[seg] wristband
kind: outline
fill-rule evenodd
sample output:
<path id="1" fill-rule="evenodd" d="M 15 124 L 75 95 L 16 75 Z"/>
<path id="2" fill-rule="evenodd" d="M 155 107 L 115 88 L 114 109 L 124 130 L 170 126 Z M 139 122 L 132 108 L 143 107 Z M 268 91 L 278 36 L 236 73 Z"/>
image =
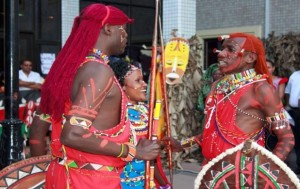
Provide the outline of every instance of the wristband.
<path id="1" fill-rule="evenodd" d="M 118 156 L 117 157 L 119 158 L 123 156 L 124 150 L 124 144 L 121 144 L 121 150 Z"/>
<path id="2" fill-rule="evenodd" d="M 125 143 L 128 147 L 128 153 L 127 157 L 123 158 L 121 158 L 122 160 L 128 162 L 133 160 L 136 154 L 136 148 L 134 144 L 130 143 Z"/>

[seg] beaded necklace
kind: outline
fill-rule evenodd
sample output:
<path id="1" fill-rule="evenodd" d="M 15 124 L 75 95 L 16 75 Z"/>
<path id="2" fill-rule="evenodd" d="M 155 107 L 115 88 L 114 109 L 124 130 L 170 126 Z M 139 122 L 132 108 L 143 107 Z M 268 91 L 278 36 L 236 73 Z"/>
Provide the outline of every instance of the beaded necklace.
<path id="1" fill-rule="evenodd" d="M 138 136 L 143 136 L 147 135 L 148 127 L 148 106 L 144 105 L 146 104 L 144 103 L 139 102 L 138 104 L 127 103 L 127 111 L 129 119 L 131 124 L 131 128 L 135 131 Z"/>
<path id="2" fill-rule="evenodd" d="M 256 75 L 255 69 L 251 69 L 240 73 L 228 75 L 217 84 L 216 90 L 216 94 L 214 95 L 215 103 L 215 116 L 214 120 L 216 128 L 216 130 L 223 140 L 230 144 L 234 146 L 236 145 L 227 139 L 226 136 L 230 136 L 232 139 L 243 140 L 249 138 L 256 140 L 260 140 L 264 132 L 264 127 L 251 133 L 246 134 L 233 131 L 228 129 L 226 125 L 231 125 L 230 119 L 226 121 L 221 122 L 220 118 L 218 116 L 219 114 L 217 113 L 219 109 L 224 110 L 225 106 L 224 101 L 226 99 L 228 103 L 232 106 L 238 111 L 255 119 L 265 122 L 266 120 L 245 111 L 238 107 L 236 100 L 240 99 L 235 96 L 239 95 L 238 96 L 242 93 L 244 93 L 248 86 L 256 82 L 263 81 L 264 77 L 263 75 Z M 219 101 L 217 96 L 222 97 Z M 219 103 L 223 100 L 223 104 Z M 236 116 L 236 111 L 235 114 L 231 116 Z M 231 121 L 235 121 L 235 117 L 234 119 Z"/>
<path id="3" fill-rule="evenodd" d="M 91 51 L 90 49 L 90 53 L 94 53 L 89 55 L 88 54 L 87 58 L 92 58 L 103 59 L 106 64 L 109 62 L 109 57 L 100 50 L 95 48 L 94 47 Z"/>
<path id="4" fill-rule="evenodd" d="M 239 73 L 232 74 L 224 76 L 224 78 L 220 81 L 218 83 L 216 87 L 216 90 L 217 94 L 225 94 L 229 93 L 238 89 L 246 84 L 250 83 L 263 78 L 263 75 L 257 75 L 254 69 L 250 69 Z"/>
<path id="5" fill-rule="evenodd" d="M 148 131 L 148 111 L 149 113 L 148 107 L 145 103 L 139 102 L 138 104 L 128 103 L 127 104 L 127 113 L 129 120 L 131 124 L 131 129 L 134 134 L 138 137 L 146 136 Z M 135 159 L 131 162 L 128 162 L 123 170 L 121 177 L 121 182 L 131 188 L 131 187 L 135 188 L 136 187 L 140 188 L 144 186 L 145 163 L 143 159 L 141 160 Z"/>
<path id="6" fill-rule="evenodd" d="M 131 187 L 143 186 L 144 184 L 145 164 L 144 160 L 139 160 L 135 159 L 131 162 L 128 162 L 124 169 L 123 168 L 123 172 L 121 176 L 121 181 L 127 185 Z"/>

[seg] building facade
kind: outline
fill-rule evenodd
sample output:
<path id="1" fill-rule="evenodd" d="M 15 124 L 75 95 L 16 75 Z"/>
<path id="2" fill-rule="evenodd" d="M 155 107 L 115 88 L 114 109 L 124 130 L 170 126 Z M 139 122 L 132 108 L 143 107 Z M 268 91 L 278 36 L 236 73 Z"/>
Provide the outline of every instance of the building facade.
<path id="1" fill-rule="evenodd" d="M 196 34 L 199 38 L 203 50 L 202 55 L 204 69 L 210 64 L 216 61 L 216 57 L 212 53 L 212 48 L 220 46 L 215 38 L 221 34 L 225 34 L 233 32 L 246 32 L 254 34 L 261 38 L 266 38 L 271 32 L 275 32 L 275 35 L 283 35 L 289 32 L 300 32 L 300 0 L 253 0 L 249 1 L 239 0 L 162 0 L 162 15 L 163 37 L 166 43 L 172 36 L 172 31 L 177 31 L 176 35 L 187 39 Z M 83 8 L 92 3 L 98 3 L 109 4 L 118 7 L 131 17 L 135 19 L 135 23 L 128 27 L 128 45 L 127 54 L 136 59 L 137 53 L 142 45 L 151 46 L 154 22 L 155 4 L 155 0 L 42 0 L 19 0 L 19 44 L 20 48 L 19 53 L 19 59 L 27 58 L 33 60 L 33 70 L 43 73 L 42 61 L 51 62 L 55 57 L 68 37 L 72 27 L 74 17 L 78 15 Z M 5 0 L 0 0 L 0 22 L 0 54 L 1 60 L 0 69 L 3 70 L 4 66 L 4 13 L 5 15 L 4 4 Z"/>
<path id="2" fill-rule="evenodd" d="M 221 34 L 226 34 L 234 32 L 245 32 L 253 34 L 260 38 L 267 38 L 270 33 L 274 32 L 275 36 L 280 36 L 291 32 L 300 33 L 300 9 L 299 11 L 300 1 L 296 0 L 253 0 L 249 1 L 239 0 L 217 0 L 213 1 L 207 0 L 197 0 L 197 14 L 196 24 L 197 36 L 199 36 L 200 42 L 203 47 L 201 54 L 203 58 L 203 67 L 205 68 L 216 61 L 216 56 L 212 52 L 213 47 L 220 46 L 216 38 Z"/>

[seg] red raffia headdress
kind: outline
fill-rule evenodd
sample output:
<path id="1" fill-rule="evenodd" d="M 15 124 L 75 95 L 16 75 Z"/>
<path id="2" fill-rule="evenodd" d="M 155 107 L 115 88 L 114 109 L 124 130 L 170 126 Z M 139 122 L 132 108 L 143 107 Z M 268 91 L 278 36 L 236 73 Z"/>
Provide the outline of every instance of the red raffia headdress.
<path id="1" fill-rule="evenodd" d="M 42 112 L 51 115 L 55 119 L 60 119 L 64 111 L 65 102 L 71 97 L 71 90 L 74 77 L 80 65 L 88 54 L 89 51 L 94 47 L 102 29 L 105 24 L 117 25 L 121 25 L 134 22 L 127 15 L 117 8 L 112 6 L 106 6 L 102 4 L 92 4 L 81 11 L 80 16 L 77 16 L 74 21 L 71 33 L 64 46 L 54 62 L 42 88 L 42 92 L 40 108 Z"/>
<path id="2" fill-rule="evenodd" d="M 272 84 L 272 78 L 268 70 L 266 62 L 265 51 L 262 41 L 253 35 L 244 33 L 233 33 L 228 36 L 224 37 L 227 38 L 245 38 L 246 40 L 241 48 L 245 50 L 243 51 L 247 51 L 255 53 L 257 55 L 257 59 L 254 68 L 256 72 L 256 73 L 264 75 L 264 74 L 267 75 L 267 79 L 268 83 Z"/>

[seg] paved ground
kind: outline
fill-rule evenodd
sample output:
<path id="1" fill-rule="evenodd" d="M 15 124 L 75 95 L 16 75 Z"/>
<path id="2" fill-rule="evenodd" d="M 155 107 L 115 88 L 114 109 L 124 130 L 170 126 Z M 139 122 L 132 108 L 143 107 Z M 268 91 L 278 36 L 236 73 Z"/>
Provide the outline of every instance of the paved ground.
<path id="1" fill-rule="evenodd" d="M 173 189 L 193 189 L 194 187 L 194 182 L 197 176 L 200 169 L 200 164 L 195 162 L 194 163 L 190 163 L 184 162 L 181 164 L 183 168 L 182 170 L 178 169 L 176 169 L 174 170 L 173 179 Z M 165 174 L 166 172 L 168 177 L 169 177 L 168 172 L 168 170 L 165 170 Z"/>

